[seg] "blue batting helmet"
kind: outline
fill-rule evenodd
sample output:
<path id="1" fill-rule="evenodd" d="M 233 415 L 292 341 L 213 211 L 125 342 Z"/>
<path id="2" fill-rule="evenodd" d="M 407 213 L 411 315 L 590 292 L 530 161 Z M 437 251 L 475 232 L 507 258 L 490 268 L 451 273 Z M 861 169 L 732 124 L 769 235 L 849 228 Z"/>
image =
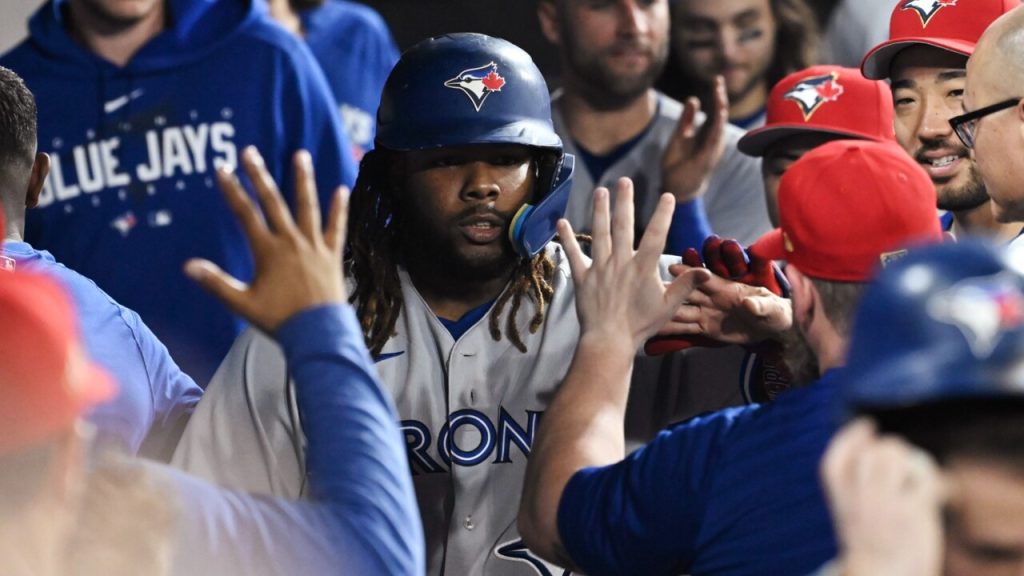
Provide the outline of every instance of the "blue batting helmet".
<path id="1" fill-rule="evenodd" d="M 864 293 L 855 320 L 843 391 L 847 405 L 858 412 L 911 407 L 954 399 L 1024 397 L 1024 271 L 999 249 L 977 241 L 944 244 L 921 248 L 883 270 Z"/>
<path id="2" fill-rule="evenodd" d="M 376 146 L 395 151 L 417 151 L 452 146 L 487 144 L 518 144 L 551 153 L 555 161 L 541 170 L 535 205 L 526 204 L 508 229 L 513 246 L 524 256 L 535 255 L 555 234 L 555 223 L 564 213 L 568 200 L 574 159 L 563 152 L 562 141 L 553 129 L 548 88 L 540 71 L 526 52 L 507 41 L 480 34 L 462 33 L 431 38 L 418 43 L 403 54 L 385 84 L 377 117 Z"/>

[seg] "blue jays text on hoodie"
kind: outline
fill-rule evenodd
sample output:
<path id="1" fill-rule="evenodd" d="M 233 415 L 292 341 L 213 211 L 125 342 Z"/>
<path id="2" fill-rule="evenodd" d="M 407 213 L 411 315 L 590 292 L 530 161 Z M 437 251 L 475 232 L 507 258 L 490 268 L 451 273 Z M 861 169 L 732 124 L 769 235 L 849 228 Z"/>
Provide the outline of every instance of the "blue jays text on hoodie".
<path id="1" fill-rule="evenodd" d="M 321 6 L 301 12 L 300 16 L 305 33 L 305 41 L 321 67 L 335 97 L 345 131 L 351 140 L 355 157 L 359 158 L 373 147 L 376 122 L 376 114 L 384 84 L 399 55 L 397 47 L 385 22 L 377 12 L 368 6 L 346 0 L 327 0 Z"/>
<path id="2" fill-rule="evenodd" d="M 167 29 L 144 45 L 124 67 L 117 67 L 75 42 L 68 33 L 67 0 L 48 0 L 29 21 L 29 37 L 0 60 L 24 78 L 39 106 L 39 150 L 51 155 L 51 170 L 37 208 L 26 213 L 26 240 L 96 282 L 117 301 L 137 311 L 169 349 L 176 360 L 201 386 L 208 380 L 243 326 L 180 272 L 187 258 L 206 257 L 243 281 L 252 277 L 252 259 L 240 230 L 215 184 L 215 168 L 235 164 L 243 147 L 254 144 L 261 152 L 271 173 L 291 200 L 293 152 L 304 147 L 313 154 L 322 203 L 326 204 L 338 184 L 353 185 L 356 168 L 323 74 L 302 42 L 271 21 L 263 0 L 167 0 Z"/>
<path id="3" fill-rule="evenodd" d="M 175 363 L 166 349 L 134 312 L 121 306 L 88 279 L 56 262 L 48 252 L 35 250 L 28 243 L 9 241 L 3 244 L 1 253 L 14 260 L 19 268 L 50 275 L 58 280 L 73 299 L 80 329 L 85 336 L 84 343 L 89 356 L 111 374 L 118 382 L 119 392 L 114 399 L 95 408 L 88 418 L 97 430 L 97 442 L 105 446 L 134 455 L 146 439 L 149 456 L 162 456 L 166 460 L 176 444 L 184 425 L 203 392 Z"/>

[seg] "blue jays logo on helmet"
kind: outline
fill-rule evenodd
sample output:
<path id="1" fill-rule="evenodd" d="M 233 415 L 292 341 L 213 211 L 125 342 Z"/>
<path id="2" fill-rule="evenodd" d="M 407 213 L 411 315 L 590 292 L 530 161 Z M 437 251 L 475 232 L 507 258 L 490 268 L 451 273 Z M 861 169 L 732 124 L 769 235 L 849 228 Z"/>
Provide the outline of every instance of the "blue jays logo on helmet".
<path id="1" fill-rule="evenodd" d="M 798 83 L 784 95 L 784 99 L 794 101 L 800 108 L 806 122 L 824 103 L 836 101 L 844 92 L 844 87 L 837 81 L 838 73 L 834 72 L 830 74 L 806 78 Z"/>
<path id="2" fill-rule="evenodd" d="M 475 108 L 479 112 L 484 102 L 491 93 L 500 92 L 506 81 L 498 72 L 498 65 L 493 61 L 485 65 L 465 70 L 443 83 L 447 87 L 460 90 L 468 96 Z"/>
<path id="3" fill-rule="evenodd" d="M 1019 279 L 1012 275 L 1004 273 L 992 276 L 968 278 L 936 294 L 928 301 L 927 312 L 935 320 L 956 326 L 964 336 L 974 356 L 982 360 L 989 356 L 1006 330 L 1017 328 L 1024 323 L 1024 297 L 1018 287 Z"/>
<path id="4" fill-rule="evenodd" d="M 901 10 L 914 10 L 921 19 L 922 27 L 926 27 L 933 16 L 939 12 L 943 7 L 956 5 L 958 0 L 905 0 L 901 6 Z"/>

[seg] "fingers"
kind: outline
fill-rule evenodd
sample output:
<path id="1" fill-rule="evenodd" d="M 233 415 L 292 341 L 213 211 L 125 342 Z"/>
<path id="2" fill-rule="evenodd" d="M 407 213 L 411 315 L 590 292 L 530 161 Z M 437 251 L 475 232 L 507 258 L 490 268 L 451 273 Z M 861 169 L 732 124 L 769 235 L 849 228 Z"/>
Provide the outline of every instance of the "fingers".
<path id="1" fill-rule="evenodd" d="M 699 99 L 695 97 L 690 97 L 685 100 L 683 111 L 676 127 L 670 146 L 674 147 L 673 152 L 678 153 L 682 151 L 684 144 L 692 139 L 696 132 L 696 118 L 698 115 L 701 107 Z"/>
<path id="2" fill-rule="evenodd" d="M 244 170 L 252 182 L 261 207 L 270 227 L 276 232 L 282 232 L 294 228 L 294 223 L 286 205 L 276 184 L 267 170 L 263 159 L 255 147 L 249 146 L 243 152 L 242 157 Z"/>
<path id="3" fill-rule="evenodd" d="M 664 251 L 667 236 L 676 202 L 672 194 L 661 194 L 655 210 L 641 239 L 637 254 L 637 264 L 642 271 L 656 268 L 656 262 Z"/>
<path id="4" fill-rule="evenodd" d="M 601 187 L 594 190 L 593 205 L 592 234 L 591 249 L 593 260 L 598 263 L 604 263 L 612 253 L 612 244 L 610 226 L 609 192 L 607 188 Z"/>
<path id="5" fill-rule="evenodd" d="M 759 321 L 764 329 L 778 333 L 789 329 L 792 325 L 792 308 L 789 300 L 766 292 L 762 295 L 748 296 L 741 301 L 742 308 Z"/>
<path id="6" fill-rule="evenodd" d="M 846 485 L 846 479 L 851 478 L 857 462 L 856 456 L 870 443 L 875 436 L 875 424 L 867 418 L 859 418 L 846 426 L 838 433 L 831 442 L 821 463 L 821 475 L 830 497 L 834 502 L 838 492 Z"/>
<path id="7" fill-rule="evenodd" d="M 215 264 L 207 260 L 199 259 L 191 259 L 185 263 L 184 270 L 185 274 L 222 302 L 235 313 L 245 316 L 246 308 L 245 294 L 247 289 L 246 285 L 221 269 Z"/>
<path id="8" fill-rule="evenodd" d="M 576 239 L 575 234 L 571 226 L 567 220 L 563 218 L 558 221 L 557 226 L 558 235 L 569 262 L 573 280 L 577 287 L 583 282 L 585 272 L 588 268 L 582 251 Z"/>
<path id="9" fill-rule="evenodd" d="M 328 217 L 328 222 L 324 238 L 326 246 L 334 252 L 340 255 L 343 251 L 347 230 L 349 203 L 348 205 L 349 193 L 347 187 L 342 186 L 335 190 Z"/>
<path id="10" fill-rule="evenodd" d="M 728 120 L 728 110 L 729 106 L 724 77 L 718 75 L 715 80 L 713 107 L 698 134 L 698 142 L 703 151 L 707 153 L 715 151 L 722 144 L 726 124 Z"/>
<path id="11" fill-rule="evenodd" d="M 254 250 L 266 237 L 268 231 L 262 215 L 244 190 L 236 175 L 224 167 L 217 170 L 217 182 L 230 209 L 237 219 Z"/>
<path id="12" fill-rule="evenodd" d="M 613 253 L 620 259 L 628 259 L 633 257 L 634 233 L 634 220 L 633 184 L 630 179 L 624 177 L 617 180 L 616 189 L 615 212 L 612 224 L 614 231 L 612 239 Z"/>
<path id="13" fill-rule="evenodd" d="M 704 263 L 696 249 L 692 247 L 685 249 L 682 258 L 684 264 L 690 267 L 703 267 Z M 670 267 L 670 271 L 672 271 L 672 267 Z"/>
<path id="14" fill-rule="evenodd" d="M 295 176 L 295 203 L 296 221 L 300 230 L 305 237 L 311 241 L 319 237 L 321 229 L 321 216 L 313 170 L 312 161 L 309 153 L 303 149 L 295 153 L 293 160 L 293 165 Z"/>
<path id="15" fill-rule="evenodd" d="M 721 260 L 728 272 L 730 278 L 737 279 L 747 274 L 749 270 L 749 261 L 746 252 L 738 242 L 732 239 L 729 239 L 722 242 L 720 248 L 721 256 Z"/>
<path id="16" fill-rule="evenodd" d="M 721 249 L 722 239 L 716 235 L 712 235 L 706 239 L 702 250 L 705 266 L 715 274 L 724 278 L 730 278 L 729 271 L 722 260 Z"/>
<path id="17" fill-rule="evenodd" d="M 674 279 L 667 287 L 665 296 L 667 303 L 675 307 L 679 307 L 684 303 L 697 286 L 706 282 L 712 277 L 708 270 L 700 268 L 692 268 Z"/>

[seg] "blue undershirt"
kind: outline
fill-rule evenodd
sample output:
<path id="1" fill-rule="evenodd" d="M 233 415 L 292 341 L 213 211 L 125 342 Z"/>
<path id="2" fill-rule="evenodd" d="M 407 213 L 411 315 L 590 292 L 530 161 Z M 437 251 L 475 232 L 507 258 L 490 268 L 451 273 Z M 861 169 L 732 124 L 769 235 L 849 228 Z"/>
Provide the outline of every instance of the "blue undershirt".
<path id="1" fill-rule="evenodd" d="M 492 300 L 470 310 L 457 320 L 450 320 L 438 316 L 438 319 L 449 332 L 456 341 L 467 331 L 481 319 L 484 317 L 495 301 Z"/>

